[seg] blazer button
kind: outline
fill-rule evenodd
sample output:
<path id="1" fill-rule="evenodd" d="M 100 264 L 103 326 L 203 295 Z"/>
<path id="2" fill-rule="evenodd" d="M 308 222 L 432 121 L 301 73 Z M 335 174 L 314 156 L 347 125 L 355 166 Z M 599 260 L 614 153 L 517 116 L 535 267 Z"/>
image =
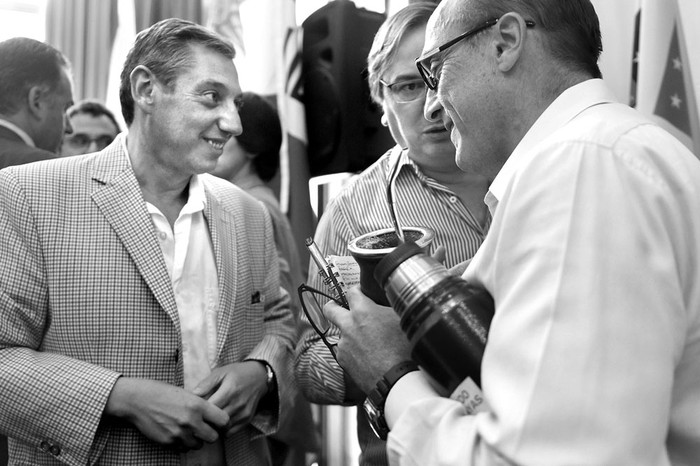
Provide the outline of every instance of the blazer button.
<path id="1" fill-rule="evenodd" d="M 45 441 L 41 441 L 39 446 L 40 450 L 45 451 L 43 452 L 48 452 L 51 446 L 48 442 L 44 440 Z"/>
<path id="2" fill-rule="evenodd" d="M 57 456 L 59 456 L 61 452 L 61 450 L 60 446 L 56 445 L 51 445 L 49 449 L 49 451 L 52 455 Z"/>

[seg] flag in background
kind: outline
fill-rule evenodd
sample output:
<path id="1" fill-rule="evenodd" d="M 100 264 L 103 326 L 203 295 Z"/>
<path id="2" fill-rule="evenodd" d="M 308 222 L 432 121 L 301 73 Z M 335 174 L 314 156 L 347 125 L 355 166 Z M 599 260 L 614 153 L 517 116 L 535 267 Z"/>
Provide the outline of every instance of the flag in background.
<path id="1" fill-rule="evenodd" d="M 685 57 L 686 69 L 685 80 L 689 101 L 695 104 L 690 104 L 690 122 L 694 151 L 700 159 L 700 30 L 697 26 L 697 21 L 700 17 L 700 2 L 696 0 L 677 0 L 679 24 L 679 36 L 681 51 Z"/>
<path id="2" fill-rule="evenodd" d="M 663 118 L 687 135 L 691 136 L 690 123 L 690 106 L 691 102 L 686 92 L 683 73 L 684 63 L 681 57 L 678 34 L 678 29 L 675 24 L 672 30 L 670 43 L 666 61 L 664 68 L 665 68 L 654 110 L 654 114 Z"/>
<path id="3" fill-rule="evenodd" d="M 692 71 L 686 35 L 691 33 L 696 34 L 694 25 L 689 21 L 684 24 L 679 14 L 679 6 L 676 0 L 642 0 L 639 34 L 639 52 L 638 57 L 636 106 L 642 112 L 653 117 L 656 122 L 673 134 L 700 157 L 700 128 L 698 124 L 698 110 L 692 75 L 700 73 L 700 67 Z M 695 54 L 700 53 L 700 49 L 695 49 Z"/>
<path id="4" fill-rule="evenodd" d="M 299 27 L 287 28 L 283 46 L 283 69 L 284 73 L 283 80 L 284 90 L 278 97 L 279 112 L 286 116 L 286 136 L 281 150 L 289 155 L 280 164 L 284 171 L 290 173 L 295 169 L 299 170 L 295 175 L 294 179 L 309 179 L 309 169 L 307 159 L 307 136 L 305 116 L 305 110 L 302 102 L 303 94 L 302 69 L 302 54 L 303 30 Z M 289 204 L 290 182 L 291 176 L 281 180 L 280 197 L 283 208 Z M 303 157 L 303 163 L 298 163 L 293 167 L 289 164 L 292 158 L 297 159 Z"/>

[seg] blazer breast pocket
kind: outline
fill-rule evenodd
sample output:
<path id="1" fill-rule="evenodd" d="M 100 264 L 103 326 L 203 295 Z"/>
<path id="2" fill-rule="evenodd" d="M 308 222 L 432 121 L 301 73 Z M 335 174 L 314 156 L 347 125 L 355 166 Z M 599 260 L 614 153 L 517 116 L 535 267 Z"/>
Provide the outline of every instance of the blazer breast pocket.
<path id="1" fill-rule="evenodd" d="M 242 304 L 233 312 L 238 315 L 234 317 L 234 323 L 231 328 L 232 338 L 239 343 L 243 351 L 244 356 L 260 342 L 264 333 L 264 321 L 265 303 L 261 300 L 253 303 L 251 297 L 248 297 L 246 304 Z"/>

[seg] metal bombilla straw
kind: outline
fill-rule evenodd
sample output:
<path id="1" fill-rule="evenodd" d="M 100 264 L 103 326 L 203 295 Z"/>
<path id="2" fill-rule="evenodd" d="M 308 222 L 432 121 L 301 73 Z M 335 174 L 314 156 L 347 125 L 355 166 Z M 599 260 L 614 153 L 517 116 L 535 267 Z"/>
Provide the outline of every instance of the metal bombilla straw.
<path id="1" fill-rule="evenodd" d="M 392 223 L 400 243 L 404 243 L 405 241 L 403 231 L 398 222 L 395 200 L 393 194 L 393 187 L 398 171 L 400 156 L 399 156 L 392 168 L 392 169 L 387 186 L 386 196 L 389 207 Z"/>

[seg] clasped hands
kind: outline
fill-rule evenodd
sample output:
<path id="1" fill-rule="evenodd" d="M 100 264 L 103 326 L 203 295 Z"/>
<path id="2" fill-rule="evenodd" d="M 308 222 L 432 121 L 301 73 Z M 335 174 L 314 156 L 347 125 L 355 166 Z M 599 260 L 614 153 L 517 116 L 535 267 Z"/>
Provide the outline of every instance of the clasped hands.
<path id="1" fill-rule="evenodd" d="M 128 420 L 148 438 L 163 445 L 169 446 L 179 451 L 185 451 L 202 448 L 204 442 L 213 443 L 222 435 L 229 435 L 247 426 L 255 414 L 259 401 L 267 393 L 266 373 L 264 365 L 257 361 L 243 361 L 216 368 L 192 392 L 166 383 L 147 379 L 122 377 L 117 380 L 110 395 L 105 410 L 106 414 Z"/>

